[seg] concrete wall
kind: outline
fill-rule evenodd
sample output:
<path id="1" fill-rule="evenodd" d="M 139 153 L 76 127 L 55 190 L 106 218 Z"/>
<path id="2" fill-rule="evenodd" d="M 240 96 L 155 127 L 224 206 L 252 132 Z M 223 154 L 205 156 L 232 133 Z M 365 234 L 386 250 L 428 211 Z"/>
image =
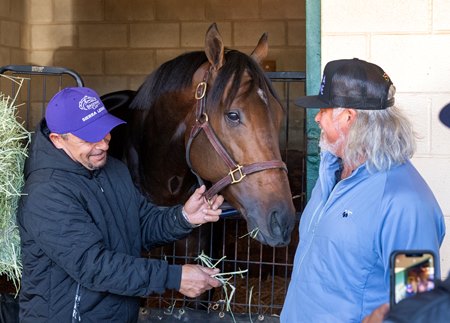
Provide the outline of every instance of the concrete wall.
<path id="1" fill-rule="evenodd" d="M 305 71 L 305 1 L 287 0 L 99 0 L 0 0 L 1 38 L 0 65 L 24 63 L 38 65 L 63 66 L 71 68 L 80 73 L 88 86 L 94 88 L 101 94 L 115 90 L 126 89 L 136 89 L 142 82 L 145 76 L 162 63 L 184 52 L 203 48 L 205 33 L 211 23 L 216 22 L 227 46 L 250 54 L 263 32 L 269 32 L 269 59 L 275 60 L 278 71 Z M 18 52 L 27 54 L 18 58 Z"/>
<path id="2" fill-rule="evenodd" d="M 378 64 L 389 74 L 397 88 L 397 102 L 413 121 L 415 129 L 419 133 L 418 149 L 414 157 L 413 162 L 430 186 L 438 200 L 445 215 L 448 231 L 450 231 L 450 140 L 449 142 L 450 130 L 442 125 L 437 118 L 441 108 L 450 101 L 450 62 L 449 58 L 450 44 L 450 0 L 398 0 L 394 1 L 382 0 L 375 1 L 367 0 L 350 0 L 344 1 L 322 0 L 322 66 L 332 59 L 358 57 Z M 446 277 L 450 269 L 450 234 L 448 234 L 441 249 L 442 275 Z"/>

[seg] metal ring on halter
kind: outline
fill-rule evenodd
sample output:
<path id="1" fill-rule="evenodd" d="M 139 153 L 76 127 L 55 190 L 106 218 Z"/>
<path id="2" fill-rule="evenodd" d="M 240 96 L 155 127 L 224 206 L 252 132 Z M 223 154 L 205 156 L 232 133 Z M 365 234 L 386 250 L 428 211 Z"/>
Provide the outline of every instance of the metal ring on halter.
<path id="1" fill-rule="evenodd" d="M 204 123 L 208 122 L 208 115 L 206 113 L 202 113 L 200 117 L 201 118 L 199 118 L 195 120 L 199 123 Z"/>
<path id="2" fill-rule="evenodd" d="M 203 98 L 205 96 L 207 87 L 207 83 L 205 81 L 201 81 L 197 86 L 195 93 L 195 99 L 199 100 Z"/>

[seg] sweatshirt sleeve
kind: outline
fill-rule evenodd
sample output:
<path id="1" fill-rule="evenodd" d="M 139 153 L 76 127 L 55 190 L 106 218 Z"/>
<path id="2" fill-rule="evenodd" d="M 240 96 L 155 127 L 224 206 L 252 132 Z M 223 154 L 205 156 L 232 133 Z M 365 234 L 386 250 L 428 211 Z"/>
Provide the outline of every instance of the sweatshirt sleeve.
<path id="1" fill-rule="evenodd" d="M 382 207 L 383 220 L 379 229 L 378 251 L 386 268 L 385 277 L 385 282 L 389 287 L 389 277 L 390 257 L 392 252 L 396 250 L 430 250 L 435 254 L 437 267 L 436 278 L 440 277 L 439 259 L 440 259 L 439 249 L 445 234 L 445 226 L 442 212 L 434 197 L 423 194 L 421 199 L 411 197 L 398 190 L 397 190 L 394 198 L 387 199 L 383 202 Z"/>

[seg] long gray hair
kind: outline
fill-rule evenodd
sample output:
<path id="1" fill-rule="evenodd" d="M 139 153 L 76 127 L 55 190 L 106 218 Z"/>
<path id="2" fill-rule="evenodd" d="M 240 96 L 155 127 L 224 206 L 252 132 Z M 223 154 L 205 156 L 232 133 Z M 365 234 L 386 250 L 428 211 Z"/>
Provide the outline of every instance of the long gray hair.
<path id="1" fill-rule="evenodd" d="M 395 106 L 382 110 L 357 110 L 357 118 L 349 131 L 347 140 L 344 149 L 343 163 L 354 166 L 358 166 L 362 161 L 366 161 L 368 171 L 381 171 L 390 169 L 392 166 L 404 163 L 413 156 L 416 148 L 416 144 L 415 140 L 416 136 L 412 128 L 412 124 L 400 110 Z M 391 86 L 389 93 L 389 97 L 393 97 L 395 93 L 395 87 Z"/>

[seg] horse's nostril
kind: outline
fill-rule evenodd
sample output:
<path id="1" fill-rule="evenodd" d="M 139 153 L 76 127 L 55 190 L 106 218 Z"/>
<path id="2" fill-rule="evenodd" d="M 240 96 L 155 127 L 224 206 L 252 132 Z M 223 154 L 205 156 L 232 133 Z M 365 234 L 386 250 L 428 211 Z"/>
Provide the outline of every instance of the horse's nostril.
<path id="1" fill-rule="evenodd" d="M 273 236 L 281 236 L 283 231 L 282 229 L 282 225 L 280 222 L 279 215 L 277 211 L 273 211 L 271 215 L 271 229 Z"/>

